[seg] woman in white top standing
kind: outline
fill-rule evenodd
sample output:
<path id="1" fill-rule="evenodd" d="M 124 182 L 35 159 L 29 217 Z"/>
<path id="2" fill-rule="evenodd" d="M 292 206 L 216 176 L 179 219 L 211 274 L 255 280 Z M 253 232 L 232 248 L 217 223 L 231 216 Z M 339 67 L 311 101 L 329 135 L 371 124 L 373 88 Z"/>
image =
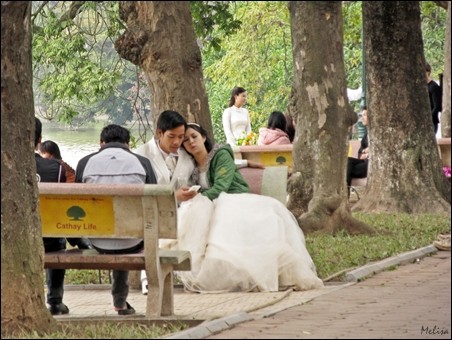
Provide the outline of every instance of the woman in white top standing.
<path id="1" fill-rule="evenodd" d="M 231 145 L 237 145 L 237 140 L 241 137 L 250 133 L 251 131 L 251 125 L 248 110 L 243 106 L 246 104 L 247 94 L 246 90 L 241 87 L 235 87 L 232 91 L 231 98 L 229 104 L 229 106 L 223 113 L 222 121 L 227 143 Z"/>

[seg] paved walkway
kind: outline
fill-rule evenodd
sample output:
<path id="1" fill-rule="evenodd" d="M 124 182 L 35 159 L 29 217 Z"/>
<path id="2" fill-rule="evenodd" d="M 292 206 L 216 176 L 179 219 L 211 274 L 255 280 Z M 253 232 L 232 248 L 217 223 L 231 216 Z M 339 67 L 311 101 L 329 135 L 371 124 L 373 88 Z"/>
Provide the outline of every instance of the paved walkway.
<path id="1" fill-rule="evenodd" d="M 274 339 L 278 338 L 291 339 L 299 338 L 308 339 L 330 338 L 385 339 L 403 338 L 408 339 L 451 339 L 451 269 L 450 252 L 440 252 L 431 257 L 427 257 L 416 263 L 402 266 L 394 270 L 380 273 L 364 281 L 316 298 L 309 303 L 290 308 L 264 318 L 259 318 L 240 324 L 233 328 L 211 336 L 207 339 Z"/>
<path id="2" fill-rule="evenodd" d="M 194 294 L 178 291 L 175 295 L 175 316 L 170 319 L 198 321 L 200 324 L 187 330 L 167 336 L 167 338 L 193 339 L 210 338 L 400 338 L 451 338 L 451 271 L 450 252 L 437 252 L 433 245 L 360 268 L 347 274 L 347 278 L 352 282 L 327 285 L 323 288 L 304 292 L 246 293 L 211 294 Z M 97 319 L 122 319 L 113 310 L 109 286 L 94 285 L 80 289 L 66 288 L 64 301 L 70 308 L 70 315 L 58 316 L 58 320 Z M 130 293 L 128 300 L 137 311 L 134 319 L 143 320 L 145 312 L 145 298 L 140 291 L 135 290 Z M 414 262 L 391 271 L 380 272 L 399 264 Z M 380 273 L 361 282 L 356 283 L 368 274 Z M 429 254 L 435 254 L 430 257 L 423 257 Z"/>

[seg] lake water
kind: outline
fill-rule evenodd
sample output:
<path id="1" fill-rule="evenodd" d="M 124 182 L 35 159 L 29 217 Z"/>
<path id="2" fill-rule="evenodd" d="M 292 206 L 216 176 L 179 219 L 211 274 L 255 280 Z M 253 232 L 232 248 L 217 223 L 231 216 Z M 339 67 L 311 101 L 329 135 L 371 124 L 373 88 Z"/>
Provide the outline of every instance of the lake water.
<path id="1" fill-rule="evenodd" d="M 100 134 L 104 124 L 99 124 L 94 127 L 78 128 L 80 129 L 74 130 L 66 129 L 55 123 L 47 122 L 42 119 L 43 128 L 42 129 L 42 141 L 51 140 L 57 143 L 60 149 L 63 160 L 75 169 L 79 160 L 85 156 L 90 154 L 99 150 L 100 146 Z"/>

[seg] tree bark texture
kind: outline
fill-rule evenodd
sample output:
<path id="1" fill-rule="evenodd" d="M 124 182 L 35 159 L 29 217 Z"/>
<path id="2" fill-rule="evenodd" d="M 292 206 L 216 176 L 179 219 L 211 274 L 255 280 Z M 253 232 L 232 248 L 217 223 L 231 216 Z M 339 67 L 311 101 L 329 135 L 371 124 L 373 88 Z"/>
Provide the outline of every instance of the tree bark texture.
<path id="1" fill-rule="evenodd" d="M 451 138 L 451 6 L 449 4 L 448 8 L 446 32 L 445 50 L 443 84 L 443 97 L 441 117 L 441 133 L 442 137 L 447 138 L 445 137 Z"/>
<path id="2" fill-rule="evenodd" d="M 146 75 L 150 89 L 152 101 L 152 111 L 154 126 L 159 114 L 165 110 L 174 110 L 179 112 L 190 122 L 196 122 L 200 124 L 210 133 L 213 141 L 211 118 L 202 70 L 201 54 L 196 41 L 190 9 L 189 2 L 175 1 L 121 1 L 120 6 L 120 16 L 127 26 L 127 30 L 115 43 L 115 48 L 122 57 L 141 67 Z"/>
<path id="3" fill-rule="evenodd" d="M 379 212 L 436 213 L 451 212 L 450 200 L 451 188 L 442 171 L 442 166 L 432 127 L 427 87 L 425 81 L 425 61 L 423 50 L 419 1 L 365 1 L 363 5 L 363 17 L 365 37 L 366 80 L 368 111 L 368 128 L 370 156 L 367 186 L 364 196 L 352 209 Z"/>
<path id="4" fill-rule="evenodd" d="M 2 0 L 1 7 L 1 89 L 1 202 L 2 209 L 1 230 L 1 324 L 2 336 L 21 330 L 35 331 L 40 334 L 54 330 L 57 325 L 45 306 L 43 278 L 43 248 L 38 210 L 38 201 L 36 179 L 36 169 L 34 157 L 34 112 L 32 86 L 31 53 L 31 28 L 30 24 L 31 2 L 27 1 L 14 2 Z"/>
<path id="5" fill-rule="evenodd" d="M 350 234 L 371 233 L 372 229 L 365 224 L 352 218 L 348 203 L 346 183 L 347 149 L 348 128 L 356 121 L 356 116 L 348 102 L 346 93 L 345 72 L 343 56 L 343 38 L 341 2 L 333 1 L 300 2 L 292 1 L 289 5 L 291 20 L 294 68 L 293 96 L 290 110 L 297 113 L 297 138 L 294 144 L 293 159 L 293 174 L 289 186 L 289 208 L 298 219 L 301 228 L 306 232 L 320 231 L 332 233 L 345 228 Z M 310 197 L 308 207 L 305 206 Z"/>

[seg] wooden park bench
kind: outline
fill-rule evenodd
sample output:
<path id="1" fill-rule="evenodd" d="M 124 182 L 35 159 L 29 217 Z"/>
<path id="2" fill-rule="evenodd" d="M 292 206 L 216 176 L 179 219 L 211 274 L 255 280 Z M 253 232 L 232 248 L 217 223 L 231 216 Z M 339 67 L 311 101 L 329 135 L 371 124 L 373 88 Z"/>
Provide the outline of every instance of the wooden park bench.
<path id="1" fill-rule="evenodd" d="M 292 154 L 293 144 L 288 144 L 286 145 L 257 145 L 235 146 L 233 147 L 235 159 L 244 159 L 253 161 L 261 164 L 267 167 L 276 166 L 287 166 L 290 174 L 292 170 Z"/>
<path id="2" fill-rule="evenodd" d="M 259 194 L 269 196 L 274 198 L 286 205 L 287 199 L 287 190 L 288 170 L 288 166 L 268 166 L 263 169 L 246 167 L 238 169 L 250 187 L 251 193 Z"/>
<path id="3" fill-rule="evenodd" d="M 73 249 L 44 253 L 44 268 L 68 269 L 146 270 L 149 291 L 147 296 L 146 319 L 174 314 L 173 287 L 173 271 L 191 271 L 191 256 L 189 251 L 169 250 L 159 249 L 159 239 L 177 239 L 177 206 L 173 188 L 168 185 L 146 184 L 125 184 L 39 183 L 40 211 L 43 237 L 81 237 L 112 238 L 139 238 L 144 240 L 144 249 L 141 253 L 127 254 L 101 254 L 93 249 L 82 250 Z"/>

